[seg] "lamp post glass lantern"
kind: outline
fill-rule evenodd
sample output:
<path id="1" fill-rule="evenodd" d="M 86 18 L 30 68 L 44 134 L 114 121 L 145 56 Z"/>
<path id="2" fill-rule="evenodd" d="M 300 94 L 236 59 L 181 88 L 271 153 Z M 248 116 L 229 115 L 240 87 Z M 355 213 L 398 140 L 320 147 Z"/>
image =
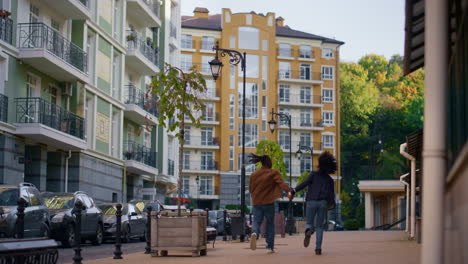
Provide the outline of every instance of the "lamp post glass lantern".
<path id="1" fill-rule="evenodd" d="M 242 221 L 241 228 L 240 241 L 244 242 L 245 231 L 245 227 L 244 223 L 245 219 L 245 159 L 245 118 L 246 120 L 245 112 L 246 84 L 246 52 L 242 53 L 236 50 L 224 49 L 219 47 L 219 42 L 216 42 L 216 44 L 213 48 L 213 51 L 216 51 L 215 59 L 209 62 L 212 73 L 213 79 L 216 80 L 220 75 L 223 64 L 218 58 L 218 53 L 222 57 L 229 56 L 229 63 L 232 65 L 237 65 L 240 63 L 243 74 L 243 87 L 242 110 L 242 154 L 241 177 L 241 209 L 240 207 Z"/>

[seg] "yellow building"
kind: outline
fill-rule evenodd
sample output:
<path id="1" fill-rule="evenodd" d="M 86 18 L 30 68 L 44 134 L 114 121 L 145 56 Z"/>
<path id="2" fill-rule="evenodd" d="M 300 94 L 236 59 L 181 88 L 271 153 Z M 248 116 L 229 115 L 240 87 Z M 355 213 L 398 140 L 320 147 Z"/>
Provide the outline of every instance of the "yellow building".
<path id="1" fill-rule="evenodd" d="M 197 200 L 200 208 L 212 208 L 223 207 L 228 204 L 240 204 L 240 173 L 242 149 L 242 72 L 240 66 L 230 65 L 227 57 L 220 57 L 224 65 L 221 75 L 216 82 L 212 78 L 208 62 L 216 56 L 212 48 L 218 41 L 220 48 L 234 49 L 246 53 L 246 153 L 254 152 L 258 142 L 262 140 L 271 140 L 279 143 L 284 151 L 289 176 L 289 161 L 290 137 L 288 125 L 280 121 L 272 134 L 267 123 L 272 117 L 270 111 L 288 113 L 291 117 L 292 135 L 292 181 L 294 186 L 302 171 L 310 171 L 314 163 L 316 169 L 318 155 L 325 150 L 333 153 L 336 157 L 340 157 L 339 124 L 339 47 L 343 42 L 291 29 L 284 24 L 284 19 L 273 14 L 239 13 L 233 14 L 230 9 L 223 9 L 221 14 L 210 15 L 206 8 L 195 8 L 193 16 L 182 16 L 181 57 L 181 68 L 188 72 L 193 65 L 206 76 L 208 91 L 205 97 L 207 109 L 203 114 L 205 118 L 200 129 L 188 125 L 189 140 L 184 155 L 184 164 L 183 177 L 184 189 L 191 198 Z M 309 152 L 304 154 L 300 161 L 295 154 L 299 144 L 313 148 L 313 163 Z M 298 197 L 295 201 L 298 209 L 294 213 L 303 215 L 299 211 L 302 198 Z M 249 164 L 246 168 L 248 176 L 255 168 Z M 338 193 L 340 176 L 334 175 Z"/>

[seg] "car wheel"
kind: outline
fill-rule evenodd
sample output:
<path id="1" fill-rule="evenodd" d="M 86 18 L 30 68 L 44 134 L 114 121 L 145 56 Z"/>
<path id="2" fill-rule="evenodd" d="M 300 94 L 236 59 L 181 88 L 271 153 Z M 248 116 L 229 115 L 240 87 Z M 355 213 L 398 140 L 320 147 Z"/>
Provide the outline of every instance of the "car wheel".
<path id="1" fill-rule="evenodd" d="M 91 241 L 93 245 L 101 245 L 103 241 L 103 228 L 101 224 L 98 224 L 95 236 L 92 241 Z"/>
<path id="2" fill-rule="evenodd" d="M 131 238 L 131 231 L 129 226 L 127 224 L 124 229 L 122 233 L 122 241 L 123 243 L 127 243 L 130 242 Z"/>
<path id="3" fill-rule="evenodd" d="M 75 230 L 73 225 L 71 224 L 67 226 L 66 233 L 64 238 L 62 241 L 62 245 L 65 247 L 72 247 L 75 243 Z"/>

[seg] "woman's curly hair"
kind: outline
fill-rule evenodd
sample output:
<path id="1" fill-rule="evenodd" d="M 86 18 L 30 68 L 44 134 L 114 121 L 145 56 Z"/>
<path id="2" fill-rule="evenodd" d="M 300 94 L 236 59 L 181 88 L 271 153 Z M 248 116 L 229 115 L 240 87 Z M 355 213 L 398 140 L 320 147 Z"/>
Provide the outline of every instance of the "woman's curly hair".
<path id="1" fill-rule="evenodd" d="M 265 167 L 270 168 L 272 167 L 272 163 L 271 158 L 267 155 L 256 155 L 252 153 L 251 152 L 249 162 L 255 164 L 259 162 Z"/>
<path id="2" fill-rule="evenodd" d="M 319 163 L 318 168 L 319 166 L 319 170 L 328 174 L 332 174 L 336 172 L 337 168 L 337 165 L 335 157 L 330 153 L 327 151 L 328 152 L 323 152 L 319 157 L 318 159 Z"/>

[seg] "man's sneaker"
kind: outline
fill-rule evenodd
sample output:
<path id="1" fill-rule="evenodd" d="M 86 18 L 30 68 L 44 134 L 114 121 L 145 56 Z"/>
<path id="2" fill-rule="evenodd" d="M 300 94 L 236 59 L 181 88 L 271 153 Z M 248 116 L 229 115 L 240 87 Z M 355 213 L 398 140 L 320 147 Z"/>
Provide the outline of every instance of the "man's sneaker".
<path id="1" fill-rule="evenodd" d="M 256 233 L 252 233 L 250 240 L 250 246 L 251 250 L 256 250 L 257 235 Z"/>
<path id="2" fill-rule="evenodd" d="M 322 253 L 321 249 L 315 249 L 315 254 L 317 255 L 321 255 Z"/>
<path id="3" fill-rule="evenodd" d="M 308 229 L 307 229 L 305 233 L 304 243 L 304 247 L 308 247 L 309 246 L 311 237 L 314 232 L 312 230 Z"/>
<path id="4" fill-rule="evenodd" d="M 267 253 L 271 254 L 276 252 L 275 251 L 273 248 L 272 248 L 267 248 Z"/>

